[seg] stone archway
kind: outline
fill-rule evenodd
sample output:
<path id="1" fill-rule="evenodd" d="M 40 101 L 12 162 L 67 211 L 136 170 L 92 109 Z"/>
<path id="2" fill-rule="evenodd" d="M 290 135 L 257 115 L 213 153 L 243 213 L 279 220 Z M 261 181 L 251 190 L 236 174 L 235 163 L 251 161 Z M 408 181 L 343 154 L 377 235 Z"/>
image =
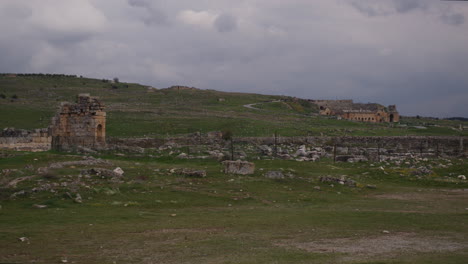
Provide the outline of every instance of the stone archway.
<path id="1" fill-rule="evenodd" d="M 389 118 L 389 122 L 392 122 L 390 123 L 394 122 L 394 115 L 392 114 L 390 114 Z"/>
<path id="2" fill-rule="evenodd" d="M 96 129 L 96 139 L 97 143 L 102 144 L 105 142 L 104 137 L 104 133 L 102 124 L 99 124 Z"/>

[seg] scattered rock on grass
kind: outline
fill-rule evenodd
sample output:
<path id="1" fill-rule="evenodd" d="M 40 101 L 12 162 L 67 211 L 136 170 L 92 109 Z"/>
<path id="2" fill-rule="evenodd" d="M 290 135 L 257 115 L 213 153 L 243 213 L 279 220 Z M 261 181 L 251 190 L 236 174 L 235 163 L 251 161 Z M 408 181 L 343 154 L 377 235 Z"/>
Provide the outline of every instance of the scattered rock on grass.
<path id="1" fill-rule="evenodd" d="M 86 166 L 102 164 L 105 165 L 113 165 L 108 161 L 100 159 L 96 159 L 91 156 L 87 156 L 89 157 L 82 157 L 84 158 L 83 160 L 75 161 L 69 161 L 53 163 L 49 165 L 49 168 L 55 169 L 72 166 Z"/>
<path id="2" fill-rule="evenodd" d="M 21 237 L 17 239 L 22 242 L 27 242 L 29 245 L 30 241 L 29 243 L 29 238 L 25 237 Z"/>
<path id="3" fill-rule="evenodd" d="M 9 197 L 13 199 L 17 197 L 18 196 L 26 195 L 27 194 L 25 190 L 21 190 L 19 191 L 14 193 Z"/>
<path id="4" fill-rule="evenodd" d="M 178 155 L 177 158 L 182 159 L 187 159 L 188 157 L 189 156 L 185 153 L 182 153 Z"/>
<path id="5" fill-rule="evenodd" d="M 114 173 L 119 175 L 122 176 L 123 176 L 124 172 L 120 167 L 118 167 L 113 170 Z"/>
<path id="6" fill-rule="evenodd" d="M 74 199 L 74 202 L 78 203 L 82 203 L 82 198 L 80 194 L 79 193 L 77 194 L 76 195 Z"/>
<path id="7" fill-rule="evenodd" d="M 193 170 L 185 169 L 181 172 L 184 176 L 191 177 L 202 178 L 207 176 L 207 174 L 205 170 Z"/>
<path id="8" fill-rule="evenodd" d="M 220 151 L 218 150 L 213 150 L 215 151 L 210 151 L 206 152 L 210 155 L 210 158 L 218 160 L 222 160 L 223 159 L 225 155 Z"/>
<path id="9" fill-rule="evenodd" d="M 344 185 L 351 186 L 349 187 L 354 187 L 356 186 L 356 182 L 354 180 L 350 179 L 349 180 L 346 176 L 342 176 L 339 178 L 337 178 L 329 176 L 323 176 L 318 179 L 322 182 L 331 183 L 338 183 Z"/>
<path id="10" fill-rule="evenodd" d="M 279 171 L 270 171 L 266 172 L 264 176 L 269 179 L 284 179 L 285 177 L 283 173 Z"/>
<path id="11" fill-rule="evenodd" d="M 421 175 L 426 175 L 434 173 L 429 168 L 422 166 L 416 169 L 416 170 L 412 172 L 412 175 L 418 176 Z"/>
<path id="12" fill-rule="evenodd" d="M 83 170 L 82 169 L 81 174 L 86 175 L 94 175 L 99 176 L 102 178 L 119 178 L 123 176 L 123 171 L 121 168 L 117 168 L 113 170 L 106 169 L 102 168 L 91 168 L 93 169 Z"/>
<path id="13" fill-rule="evenodd" d="M 222 162 L 224 166 L 224 173 L 229 174 L 237 174 L 244 175 L 253 174 L 255 170 L 255 164 L 250 162 L 238 160 L 236 161 L 224 161 Z"/>
<path id="14" fill-rule="evenodd" d="M 259 149 L 261 153 L 261 154 L 271 156 L 273 152 L 273 151 L 269 146 L 265 145 L 261 145 L 260 147 L 259 145 Z"/>
<path id="15" fill-rule="evenodd" d="M 7 184 L 7 187 L 14 188 L 15 188 L 17 184 L 23 181 L 29 180 L 35 177 L 36 176 L 25 176 L 27 177 L 23 177 L 17 178 L 13 180 Z"/>

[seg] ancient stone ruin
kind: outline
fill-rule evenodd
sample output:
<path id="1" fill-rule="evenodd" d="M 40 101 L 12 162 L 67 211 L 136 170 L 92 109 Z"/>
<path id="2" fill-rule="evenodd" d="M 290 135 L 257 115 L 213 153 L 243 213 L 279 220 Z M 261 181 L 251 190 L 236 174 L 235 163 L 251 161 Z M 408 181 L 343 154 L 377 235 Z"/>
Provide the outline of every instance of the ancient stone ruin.
<path id="1" fill-rule="evenodd" d="M 60 150 L 66 150 L 78 148 L 83 148 L 98 149 L 106 146 L 106 114 L 104 111 L 104 104 L 96 97 L 92 97 L 88 94 L 79 94 L 77 100 L 77 104 L 66 103 L 62 103 L 59 111 L 53 119 L 49 128 L 36 129 L 31 131 L 8 128 L 4 129 L 0 134 L 0 149 L 10 149 L 24 151 L 46 151 L 51 149 Z"/>
<path id="2" fill-rule="evenodd" d="M 0 149 L 11 149 L 19 151 L 45 151 L 50 150 L 51 144 L 51 138 L 47 128 L 31 130 L 31 131 L 26 130 L 9 128 L 5 128 L 0 133 Z"/>
<path id="3" fill-rule="evenodd" d="M 358 103 L 354 103 L 353 100 L 311 100 L 311 102 L 317 105 L 320 109 L 319 113 L 322 115 L 328 115 L 337 116 L 344 119 L 356 121 L 376 123 L 388 122 L 392 123 L 395 122 L 399 122 L 400 116 L 397 110 L 395 105 L 390 105 L 387 107 L 377 104 L 370 103 L 366 104 Z"/>
<path id="4" fill-rule="evenodd" d="M 52 123 L 49 128 L 50 134 L 52 137 L 52 149 L 63 150 L 77 147 L 96 148 L 100 148 L 105 147 L 106 143 L 105 139 L 106 119 L 106 114 L 104 111 L 104 104 L 96 97 L 92 97 L 88 94 L 78 94 L 77 104 L 62 103 L 60 112 L 52 119 Z"/>

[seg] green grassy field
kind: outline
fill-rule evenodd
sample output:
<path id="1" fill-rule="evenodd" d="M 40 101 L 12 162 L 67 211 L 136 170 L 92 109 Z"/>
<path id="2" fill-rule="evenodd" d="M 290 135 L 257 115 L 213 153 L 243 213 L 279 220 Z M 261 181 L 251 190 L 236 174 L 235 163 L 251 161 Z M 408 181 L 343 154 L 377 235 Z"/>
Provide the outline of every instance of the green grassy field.
<path id="1" fill-rule="evenodd" d="M 221 172 L 223 166 L 215 160 L 182 160 L 167 156 L 158 158 L 129 156 L 123 157 L 103 153 L 100 157 L 112 163 L 92 166 L 72 165 L 50 170 L 46 175 L 37 175 L 37 169 L 57 162 L 83 160 L 81 155 L 66 155 L 54 152 L 32 153 L 4 152 L 4 158 L 0 159 L 0 263 L 150 263 L 466 263 L 468 244 L 467 182 L 458 180 L 456 175 L 468 173 L 464 159 L 428 160 L 425 165 L 447 164 L 448 168 L 435 170 L 432 174 L 422 177 L 411 176 L 411 164 L 399 167 L 382 163 L 333 163 L 326 159 L 319 162 L 304 162 L 273 160 L 255 160 L 256 173 L 250 176 L 228 175 Z M 88 178 L 80 175 L 81 170 L 98 167 L 112 169 L 118 166 L 125 171 L 122 181 L 118 182 L 94 176 Z M 318 177 L 325 175 L 337 177 L 345 175 L 358 182 L 357 187 L 318 182 Z M 207 170 L 207 178 L 188 178 L 170 171 L 183 168 Z M 294 178 L 280 180 L 267 179 L 263 175 L 269 169 L 292 173 Z M 47 191 L 30 192 L 31 188 L 48 185 L 55 187 Z M 33 176 L 13 186 L 9 185 L 15 178 Z M 82 196 L 82 204 L 72 201 L 78 192 Z M 29 192 L 24 195 L 10 196 L 22 190 Z M 34 208 L 35 204 L 48 206 L 42 209 Z M 366 185 L 375 185 L 377 189 L 369 189 Z M 22 236 L 28 238 L 23 242 L 19 241 Z"/>
<path id="2" fill-rule="evenodd" d="M 403 118 L 402 123 L 409 125 L 405 127 L 391 126 L 387 124 L 370 124 L 332 119 L 315 115 L 317 108 L 304 100 L 294 101 L 291 97 L 254 94 L 230 93 L 211 90 L 158 90 L 149 92 L 147 87 L 139 84 L 123 83 L 114 84 L 95 79 L 70 77 L 27 76 L 9 77 L 2 75 L 0 79 L 0 93 L 6 96 L 0 99 L 0 127 L 13 127 L 27 129 L 47 127 L 52 117 L 62 101 L 73 102 L 79 93 L 89 93 L 94 96 L 99 96 L 107 107 L 107 135 L 113 137 L 163 137 L 170 135 L 212 131 L 231 130 L 237 136 L 270 136 L 276 131 L 282 136 L 316 136 L 323 135 L 334 136 L 353 135 L 360 136 L 364 135 L 375 136 L 436 135 L 468 136 L 468 131 L 461 132 L 454 129 L 467 122 L 425 119 Z M 243 106 L 247 104 L 255 104 L 256 109 L 249 109 Z M 428 129 L 416 129 L 412 126 L 424 125 Z M 268 103 L 276 100 L 286 100 L 286 102 Z M 16 95 L 17 99 L 11 99 Z"/>

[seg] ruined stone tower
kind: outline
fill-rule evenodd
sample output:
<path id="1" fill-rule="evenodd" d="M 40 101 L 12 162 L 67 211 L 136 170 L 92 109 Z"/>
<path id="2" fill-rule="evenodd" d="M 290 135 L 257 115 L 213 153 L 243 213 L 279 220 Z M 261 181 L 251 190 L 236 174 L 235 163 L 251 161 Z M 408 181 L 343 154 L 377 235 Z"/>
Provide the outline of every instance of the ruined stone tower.
<path id="1" fill-rule="evenodd" d="M 78 147 L 95 148 L 100 148 L 106 145 L 105 137 L 106 125 L 106 114 L 104 111 L 104 104 L 96 97 L 92 97 L 88 94 L 79 94 L 77 98 L 77 104 L 63 103 L 61 105 L 61 109 L 52 120 L 52 123 L 49 128 L 49 132 L 52 137 L 52 149 L 59 150 L 70 149 Z"/>

